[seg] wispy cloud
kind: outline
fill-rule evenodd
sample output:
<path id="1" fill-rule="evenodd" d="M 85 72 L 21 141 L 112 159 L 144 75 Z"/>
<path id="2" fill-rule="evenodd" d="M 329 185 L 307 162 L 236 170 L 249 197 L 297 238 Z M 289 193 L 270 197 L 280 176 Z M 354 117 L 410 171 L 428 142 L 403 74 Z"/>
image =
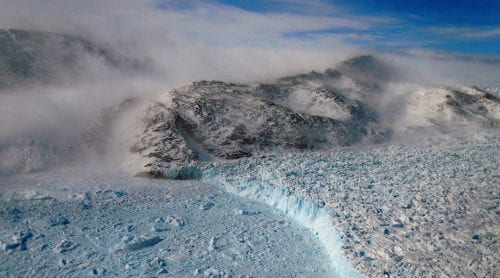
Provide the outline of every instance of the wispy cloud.
<path id="1" fill-rule="evenodd" d="M 286 34 L 294 32 L 313 32 L 321 30 L 347 29 L 356 30 L 370 30 L 391 20 L 383 17 L 356 16 L 351 14 L 322 15 L 306 13 L 289 13 L 282 11 L 276 11 L 264 13 L 246 10 L 213 2 L 201 2 L 181 8 L 175 3 L 166 4 L 161 1 L 146 0 L 141 2 L 130 0 L 89 1 L 57 0 L 44 1 L 43 4 L 33 0 L 20 0 L 3 4 L 0 13 L 0 26 L 36 29 L 75 33 L 87 32 L 95 36 L 99 35 L 103 38 L 122 38 L 142 36 L 144 40 L 157 41 L 168 36 L 170 43 L 177 44 L 188 39 L 192 43 L 205 43 L 218 46 L 238 45 L 243 46 L 261 46 L 270 47 L 275 44 L 281 46 L 297 43 L 297 39 L 288 42 Z M 305 10 L 331 11 L 335 8 L 324 1 L 302 1 L 298 0 L 291 3 L 296 7 L 301 7 Z"/>
<path id="2" fill-rule="evenodd" d="M 496 38 L 500 38 L 500 28 L 489 28 L 467 27 L 436 27 L 428 29 L 433 33 L 446 36 L 450 38 L 463 39 L 474 39 L 476 40 Z"/>
<path id="3" fill-rule="evenodd" d="M 283 47 L 287 44 L 298 42 L 298 35 L 289 41 L 289 34 L 312 34 L 316 33 L 348 30 L 352 33 L 374 30 L 382 25 L 388 25 L 398 23 L 397 19 L 385 16 L 372 16 L 356 15 L 345 12 L 325 13 L 320 9 L 324 6 L 331 7 L 323 9 L 334 11 L 336 8 L 322 1 L 312 1 L 312 2 L 297 0 L 291 4 L 305 6 L 300 13 L 289 13 L 280 9 L 275 11 L 262 13 L 210 2 L 203 2 L 190 9 L 178 10 L 175 6 L 164 11 L 164 15 L 171 26 L 180 27 L 176 30 L 184 34 L 189 34 L 193 39 L 206 41 L 213 43 L 226 45 L 243 43 L 248 46 L 248 44 L 270 46 L 274 44 Z M 338 42 L 342 41 L 342 36 L 339 36 Z M 348 44 L 351 42 L 347 40 L 343 42 Z M 179 24 L 181 19 L 184 24 Z M 304 43 L 307 37 L 303 37 Z M 318 12 L 312 14 L 313 10 Z"/>
<path id="4" fill-rule="evenodd" d="M 331 13 L 336 7 L 322 1 L 293 1 L 292 5 L 310 10 L 328 10 L 330 13 L 319 14 L 310 12 L 296 13 L 279 10 L 264 12 L 253 11 L 209 1 L 195 1 L 185 2 L 149 0 L 140 1 L 130 0 L 109 0 L 105 1 L 91 0 L 82 1 L 74 0 L 49 0 L 41 2 L 34 0 L 18 0 L 3 4 L 0 13 L 0 28 L 21 28 L 51 31 L 81 35 L 122 47 L 127 55 L 138 56 L 152 60 L 163 68 L 168 79 L 177 84 L 200 78 L 208 79 L 212 78 L 241 80 L 258 79 L 290 73 L 291 70 L 298 71 L 331 66 L 347 55 L 358 52 L 357 42 L 373 40 L 373 35 L 369 31 L 394 20 L 386 17 L 360 16 L 348 13 Z M 308 36 L 291 36 L 288 34 L 313 34 L 325 31 L 344 32 L 348 34 L 332 34 L 324 38 Z"/>
<path id="5" fill-rule="evenodd" d="M 270 0 L 269 2 L 273 2 L 279 4 L 281 4 L 286 11 L 289 12 L 304 14 L 309 14 L 324 15 L 331 14 L 342 9 L 335 5 L 330 2 L 322 0 Z"/>
<path id="6" fill-rule="evenodd" d="M 244 42 L 263 43 L 267 44 L 278 41 L 282 42 L 285 38 L 285 34 L 292 32 L 311 32 L 319 30 L 346 28 L 360 30 L 365 30 L 371 28 L 371 22 L 342 17 L 317 16 L 275 13 L 262 14 L 225 6 L 217 5 L 204 5 L 193 10 L 185 11 L 170 10 L 165 12 L 165 19 L 170 25 L 178 27 L 177 31 L 190 36 L 194 39 L 198 39 L 207 40 L 211 42 L 223 42 L 226 44 Z"/>

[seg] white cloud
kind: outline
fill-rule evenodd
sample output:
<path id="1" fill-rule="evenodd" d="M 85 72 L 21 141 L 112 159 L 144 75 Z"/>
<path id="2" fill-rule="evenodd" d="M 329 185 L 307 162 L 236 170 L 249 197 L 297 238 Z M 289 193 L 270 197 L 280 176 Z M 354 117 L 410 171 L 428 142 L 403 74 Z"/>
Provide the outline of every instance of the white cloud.
<path id="1" fill-rule="evenodd" d="M 390 52 L 382 54 L 399 66 L 399 68 L 405 71 L 408 81 L 416 83 L 428 83 L 436 85 L 446 85 L 469 84 L 479 86 L 486 86 L 494 84 L 498 84 L 498 72 L 500 72 L 500 56 L 494 56 L 470 55 L 465 54 L 433 51 L 424 49 L 411 49 L 400 52 Z"/>
<path id="2" fill-rule="evenodd" d="M 343 16 L 320 16 L 273 13 L 260 14 L 228 6 L 206 2 L 201 2 L 192 8 L 184 9 L 168 8 L 164 10 L 158 9 L 159 1 L 148 0 L 144 1 L 125 0 L 121 1 L 115 0 L 101 1 L 49 0 L 45 1 L 19 0 L 3 4 L 0 13 L 0 26 L 5 27 L 33 28 L 54 31 L 81 33 L 82 30 L 96 34 L 116 36 L 134 36 L 151 34 L 155 36 L 167 35 L 188 37 L 197 40 L 205 40 L 210 36 L 214 40 L 236 42 L 240 40 L 255 40 L 274 39 L 284 33 L 340 28 L 369 29 L 373 19 L 365 19 Z"/>
<path id="3" fill-rule="evenodd" d="M 460 39 L 474 39 L 478 40 L 483 39 L 488 39 L 500 37 L 500 28 L 488 28 L 466 27 L 437 27 L 435 28 L 431 28 L 430 31 L 437 34 L 444 35 L 450 37 L 454 37 Z"/>
<path id="4" fill-rule="evenodd" d="M 288 64 L 301 65 L 309 64 L 308 68 L 313 68 L 330 66 L 339 57 L 351 53 L 357 48 L 339 36 L 337 40 L 311 40 L 310 37 L 288 36 L 288 34 L 337 29 L 367 30 L 388 19 L 368 17 L 357 17 L 350 15 L 328 16 L 270 13 L 261 14 L 210 2 L 200 1 L 186 8 L 178 8 L 175 4 L 167 5 L 165 9 L 158 9 L 162 1 L 110 0 L 105 1 L 91 0 L 82 1 L 72 0 L 19 0 L 3 3 L 0 12 L 0 28 L 21 28 L 68 33 L 85 36 L 120 46 L 130 55 L 152 58 L 156 63 L 163 67 L 171 79 L 176 79 L 177 75 L 183 82 L 190 78 L 216 78 L 215 73 L 221 78 L 250 79 L 262 79 L 262 75 L 247 72 L 273 72 L 284 75 L 283 66 Z M 309 5 L 317 6 L 326 5 L 323 1 L 317 1 Z M 306 5 L 304 1 L 297 1 L 295 5 Z M 264 67 L 264 70 L 255 71 L 255 67 Z M 241 69 L 235 70 L 234 64 L 240 65 Z M 318 58 L 320 52 L 327 57 Z M 187 76 L 190 71 L 193 76 Z"/>

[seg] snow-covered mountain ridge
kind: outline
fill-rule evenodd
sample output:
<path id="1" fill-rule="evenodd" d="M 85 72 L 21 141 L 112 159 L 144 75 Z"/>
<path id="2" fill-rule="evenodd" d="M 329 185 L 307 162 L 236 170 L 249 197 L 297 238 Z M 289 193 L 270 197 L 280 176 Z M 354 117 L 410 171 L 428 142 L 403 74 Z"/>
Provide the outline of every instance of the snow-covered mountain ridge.
<path id="1" fill-rule="evenodd" d="M 189 178 L 182 175 L 165 175 L 169 169 L 182 167 L 205 161 L 234 159 L 262 155 L 271 152 L 315 150 L 324 150 L 339 146 L 364 145 L 405 139 L 416 134 L 450 134 L 454 137 L 481 136 L 485 134 L 498 134 L 498 125 L 500 118 L 499 98 L 493 93 L 471 86 L 459 86 L 453 87 L 412 85 L 400 82 L 397 70 L 387 62 L 372 56 L 360 56 L 342 63 L 335 69 L 327 69 L 322 73 L 314 72 L 281 78 L 273 82 L 242 84 L 218 81 L 200 81 L 169 91 L 153 101 L 148 101 L 135 106 L 138 130 L 133 130 L 124 151 L 129 153 L 126 160 L 131 160 L 135 163 L 120 163 L 134 173 L 181 178 Z M 120 116 L 109 117 L 113 114 L 130 117 L 131 113 L 123 103 L 121 108 L 103 115 L 103 119 L 91 133 L 102 133 L 102 129 L 113 129 L 113 124 L 120 121 Z M 116 145 L 116 137 L 99 138 L 87 135 L 87 142 L 92 146 Z M 114 117 L 114 121 L 105 120 Z"/>

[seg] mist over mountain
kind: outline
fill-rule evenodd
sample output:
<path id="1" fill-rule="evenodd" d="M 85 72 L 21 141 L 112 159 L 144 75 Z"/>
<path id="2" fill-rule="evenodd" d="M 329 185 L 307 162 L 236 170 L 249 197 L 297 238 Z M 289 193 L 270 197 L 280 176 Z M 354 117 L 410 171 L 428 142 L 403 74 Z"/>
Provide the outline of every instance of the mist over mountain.
<path id="1" fill-rule="evenodd" d="M 149 61 L 125 55 L 123 51 L 108 44 L 78 36 L 52 32 L 11 29 L 1 29 L 0 34 L 0 109 L 2 116 L 0 120 L 0 173 L 5 174 L 22 173 L 45 169 L 51 165 L 57 165 L 62 162 L 80 160 L 71 157 L 81 154 L 80 144 L 83 131 L 94 121 L 95 114 L 105 107 L 121 101 L 128 95 L 138 95 L 133 82 L 143 82 L 146 75 L 155 76 L 154 64 Z M 140 86 L 141 94 L 145 94 L 152 85 Z M 118 84 L 117 80 L 128 80 Z"/>
<path id="2" fill-rule="evenodd" d="M 86 142 L 100 153 L 118 153 L 120 166 L 134 173 L 146 173 L 156 176 L 168 176 L 174 178 L 187 178 L 184 173 L 177 176 L 175 170 L 199 162 L 235 159 L 277 152 L 313 151 L 358 145 L 364 146 L 375 144 L 413 140 L 429 140 L 434 137 L 466 138 L 472 136 L 489 136 L 497 133 L 500 114 L 499 98 L 493 94 L 476 87 L 460 86 L 426 86 L 402 84 L 398 89 L 394 88 L 399 79 L 396 67 L 377 57 L 366 55 L 352 58 L 322 72 L 314 72 L 285 77 L 266 83 L 234 83 L 218 81 L 198 81 L 165 93 L 155 100 L 140 101 L 131 99 L 125 101 L 114 109 L 108 109 L 94 127 L 86 135 Z"/>
<path id="3" fill-rule="evenodd" d="M 0 89 L 11 89 L 19 86 L 34 85 L 41 85 L 59 82 L 74 82 L 89 75 L 95 74 L 96 67 L 106 67 L 124 73 L 153 72 L 146 62 L 124 56 L 112 49 L 104 47 L 81 37 L 50 32 L 32 31 L 13 29 L 0 30 Z"/>

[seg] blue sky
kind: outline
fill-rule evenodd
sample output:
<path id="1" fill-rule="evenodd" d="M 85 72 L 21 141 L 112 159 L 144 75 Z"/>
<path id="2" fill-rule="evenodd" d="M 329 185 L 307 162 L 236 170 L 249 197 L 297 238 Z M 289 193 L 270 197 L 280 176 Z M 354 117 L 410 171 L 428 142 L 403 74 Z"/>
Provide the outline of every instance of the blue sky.
<path id="1" fill-rule="evenodd" d="M 362 27 L 338 27 L 323 29 L 315 29 L 287 32 L 284 36 L 303 38 L 322 36 L 340 37 L 346 42 L 369 48 L 400 50 L 416 48 L 452 52 L 479 54 L 500 54 L 500 0 L 457 0 L 453 1 L 443 0 L 338 0 L 334 1 L 308 0 L 294 0 L 290 1 L 276 0 L 272 1 L 258 0 L 247 1 L 243 0 L 217 0 L 218 3 L 259 14 L 286 14 L 351 19 L 366 22 L 370 26 Z"/>

